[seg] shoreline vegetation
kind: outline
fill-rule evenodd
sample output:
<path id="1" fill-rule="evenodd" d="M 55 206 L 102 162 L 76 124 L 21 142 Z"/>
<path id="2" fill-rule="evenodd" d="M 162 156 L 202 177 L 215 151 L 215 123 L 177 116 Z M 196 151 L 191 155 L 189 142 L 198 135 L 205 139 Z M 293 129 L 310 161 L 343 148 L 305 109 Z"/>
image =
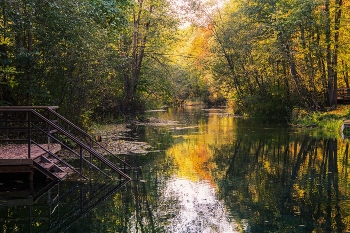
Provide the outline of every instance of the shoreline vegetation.
<path id="1" fill-rule="evenodd" d="M 311 134 L 314 136 L 332 137 L 341 138 L 350 137 L 350 132 L 347 130 L 342 131 L 342 126 L 345 120 L 350 120 L 350 105 L 338 105 L 335 109 L 331 108 L 324 111 L 314 111 L 308 112 L 305 110 L 299 109 L 297 108 L 293 109 L 292 116 L 290 122 L 291 125 L 298 128 L 310 130 Z"/>

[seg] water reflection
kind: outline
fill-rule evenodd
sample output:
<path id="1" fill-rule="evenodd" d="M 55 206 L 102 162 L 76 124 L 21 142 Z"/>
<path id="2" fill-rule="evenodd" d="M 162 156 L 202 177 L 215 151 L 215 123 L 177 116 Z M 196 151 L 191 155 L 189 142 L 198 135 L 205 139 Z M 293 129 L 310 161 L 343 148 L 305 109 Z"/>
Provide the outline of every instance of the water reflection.
<path id="1" fill-rule="evenodd" d="M 169 111 L 152 113 L 158 117 L 179 121 L 181 125 L 176 127 L 170 126 L 161 127 L 139 126 L 132 133 L 137 134 L 141 140 L 150 143 L 156 152 L 142 155 L 133 154 L 126 157 L 132 166 L 139 169 L 134 170 L 134 180 L 126 185 L 122 191 L 115 193 L 103 203 L 97 203 L 94 209 L 85 215 L 64 232 L 121 232 L 125 233 L 168 232 L 240 232 L 244 233 L 267 232 L 297 233 L 302 232 L 350 232 L 350 185 L 349 142 L 340 138 L 312 137 L 308 131 L 299 131 L 281 122 L 262 121 L 237 118 L 218 111 L 213 112 L 199 110 L 177 110 L 169 109 Z M 64 207 L 76 203 L 68 198 Z"/>
<path id="2" fill-rule="evenodd" d="M 167 220 L 168 224 L 165 228 L 165 232 L 187 232 L 191 233 L 198 232 L 238 232 L 238 225 L 230 220 L 222 201 L 217 200 L 214 189 L 211 184 L 205 181 L 199 181 L 195 182 L 187 179 L 182 179 L 175 176 L 166 182 L 166 187 L 160 197 L 159 207 L 164 211 L 157 212 L 157 217 L 168 216 Z"/>
<path id="3" fill-rule="evenodd" d="M 226 221 L 228 231 L 249 232 L 345 232 L 349 229 L 350 203 L 350 198 L 348 194 L 349 161 L 348 154 L 348 143 L 340 139 L 310 137 L 308 132 L 298 132 L 282 122 L 266 122 L 244 119 L 237 119 L 232 116 L 219 113 L 210 113 L 202 112 L 197 121 L 189 120 L 186 126 L 198 126 L 180 128 L 176 130 L 169 129 L 174 140 L 170 145 L 168 142 L 164 160 L 173 162 L 173 169 L 167 171 L 168 175 L 163 177 L 166 181 L 157 187 L 163 192 L 157 200 L 164 205 L 169 205 L 166 209 L 173 214 L 167 215 L 167 219 L 172 228 L 165 227 L 166 232 L 192 232 L 203 232 L 206 228 L 201 228 L 203 221 L 207 223 L 218 221 L 214 217 L 211 221 L 212 213 L 210 205 L 199 205 L 194 203 L 200 202 L 200 189 L 207 190 L 210 201 L 222 210 L 218 216 Z M 223 232 L 220 224 L 212 224 L 209 232 Z M 188 224 L 185 218 L 192 219 L 191 228 L 187 228 Z M 200 206 L 198 210 L 192 206 Z M 155 162 L 160 163 L 162 159 Z"/>
<path id="4" fill-rule="evenodd" d="M 348 155 L 347 148 L 339 159 L 338 153 L 345 145 L 339 145 L 336 139 L 317 139 L 305 136 L 291 140 L 287 138 L 266 137 L 266 135 L 257 141 L 246 138 L 236 141 L 233 145 L 231 156 L 227 156 L 227 148 L 218 149 L 215 158 L 215 162 L 218 166 L 218 170 L 225 170 L 225 176 L 220 178 L 220 199 L 224 199 L 226 205 L 234 215 L 249 219 L 252 232 L 342 232 L 348 228 L 347 219 L 350 213 L 348 208 L 344 205 L 350 200 L 346 190 L 349 185 L 347 181 L 348 173 Z M 349 147 L 346 142 L 345 147 Z"/>
<path id="5" fill-rule="evenodd" d="M 22 196 L 14 196 L 13 191 L 10 197 L 1 195 L 0 202 L 0 220 L 1 232 L 46 233 L 55 233 L 64 232 L 77 222 L 94 210 L 94 208 L 102 203 L 109 197 L 113 195 L 124 186 L 127 181 L 105 184 L 64 181 L 60 183 L 52 182 L 45 186 L 37 190 L 33 190 L 30 194 L 19 190 L 14 192 Z"/>
<path id="6" fill-rule="evenodd" d="M 238 232 L 239 226 L 233 219 L 228 216 L 223 202 L 218 200 L 216 194 L 216 186 L 211 171 L 214 165 L 211 161 L 213 154 L 213 145 L 230 143 L 233 139 L 233 118 L 224 118 L 218 114 L 211 114 L 209 118 L 203 118 L 198 121 L 198 125 L 187 124 L 185 128 L 180 126 L 173 131 L 174 137 L 182 140 L 177 140 L 166 152 L 166 156 L 174 160 L 177 170 L 173 176 L 167 181 L 160 199 L 162 204 L 167 212 L 171 212 L 173 216 L 168 219 L 169 225 L 165 228 L 166 232 Z"/>

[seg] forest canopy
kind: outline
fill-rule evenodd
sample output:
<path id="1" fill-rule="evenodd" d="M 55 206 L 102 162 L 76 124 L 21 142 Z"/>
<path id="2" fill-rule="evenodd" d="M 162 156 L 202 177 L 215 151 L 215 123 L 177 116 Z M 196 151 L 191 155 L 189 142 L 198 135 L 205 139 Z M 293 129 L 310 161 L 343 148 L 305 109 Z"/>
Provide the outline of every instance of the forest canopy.
<path id="1" fill-rule="evenodd" d="M 174 0 L 3 0 L 1 4 L 0 31 L 0 105 L 58 105 L 63 113 L 77 123 L 133 117 L 146 109 L 167 105 L 179 106 L 195 100 L 211 104 L 229 104 L 236 113 L 264 116 L 288 117 L 294 108 L 317 110 L 337 106 L 337 89 L 349 87 L 350 1 L 340 0 L 229 0 L 221 2 L 186 0 L 180 5 Z"/>

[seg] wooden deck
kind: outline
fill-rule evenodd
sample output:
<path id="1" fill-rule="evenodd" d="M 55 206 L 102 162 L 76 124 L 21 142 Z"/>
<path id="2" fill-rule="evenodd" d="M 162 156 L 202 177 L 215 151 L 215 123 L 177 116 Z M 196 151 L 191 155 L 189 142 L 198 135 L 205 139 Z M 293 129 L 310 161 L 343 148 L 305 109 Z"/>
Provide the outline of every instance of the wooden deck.
<path id="1" fill-rule="evenodd" d="M 0 145 L 0 173 L 5 173 L 28 172 L 32 172 L 33 160 L 46 153 L 43 149 L 35 145 L 31 145 L 31 158 L 28 158 L 28 144 L 9 144 L 7 145 Z M 58 152 L 62 147 L 58 144 L 51 144 L 49 145 L 45 144 L 41 144 L 42 147 L 54 153 Z"/>
<path id="2" fill-rule="evenodd" d="M 6 145 L 0 145 L 0 159 L 28 159 L 28 145 L 26 144 L 10 144 Z M 33 144 L 31 146 L 31 158 L 34 159 L 41 155 L 45 153 L 46 152 L 39 147 Z M 44 144 L 40 144 L 42 147 L 54 153 L 58 152 L 61 148 L 62 147 L 58 144 L 49 144 L 51 145 Z"/>
<path id="3" fill-rule="evenodd" d="M 90 174 L 92 168 L 96 171 L 111 179 L 115 179 L 113 172 L 119 175 L 119 179 L 132 180 L 125 172 L 132 167 L 121 159 L 117 157 L 93 139 L 90 135 L 61 115 L 57 113 L 57 106 L 28 106 L 6 107 L 0 106 L 0 173 L 29 173 L 31 181 L 32 180 L 34 172 L 38 171 L 50 179 L 57 181 L 62 181 L 72 174 L 76 174 L 79 179 L 90 179 L 83 174 Z M 56 145 L 50 147 L 51 153 L 46 153 L 47 149 L 42 149 L 35 143 L 51 142 L 49 141 L 58 143 L 67 149 L 71 155 L 79 153 L 80 163 L 76 167 L 55 154 L 62 146 Z M 123 168 L 122 170 L 115 164 L 110 161 L 101 154 L 95 150 L 93 146 L 96 146 L 116 158 Z M 66 137 L 74 143 L 80 150 L 76 153 L 67 143 L 57 140 L 59 136 Z M 85 152 L 95 159 L 90 161 L 83 158 Z M 108 166 L 110 170 L 104 169 L 104 166 Z M 6 174 L 2 177 L 11 177 Z M 25 143 L 22 145 L 17 145 L 20 143 Z M 49 147 L 44 144 L 45 148 Z"/>

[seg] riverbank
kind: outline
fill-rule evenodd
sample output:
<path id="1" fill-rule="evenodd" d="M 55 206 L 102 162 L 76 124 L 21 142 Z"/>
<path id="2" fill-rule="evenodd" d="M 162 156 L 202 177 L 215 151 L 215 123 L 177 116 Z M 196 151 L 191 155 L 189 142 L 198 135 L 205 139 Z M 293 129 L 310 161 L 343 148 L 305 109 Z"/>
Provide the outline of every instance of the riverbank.
<path id="1" fill-rule="evenodd" d="M 298 109 L 294 109 L 292 115 L 291 124 L 296 127 L 309 130 L 315 129 L 317 132 L 317 134 L 322 134 L 322 136 L 332 137 L 336 136 L 340 137 L 342 136 L 341 127 L 344 121 L 350 119 L 350 105 L 338 105 L 336 109 L 328 109 L 325 111 L 318 111 L 308 112 L 304 110 Z"/>

